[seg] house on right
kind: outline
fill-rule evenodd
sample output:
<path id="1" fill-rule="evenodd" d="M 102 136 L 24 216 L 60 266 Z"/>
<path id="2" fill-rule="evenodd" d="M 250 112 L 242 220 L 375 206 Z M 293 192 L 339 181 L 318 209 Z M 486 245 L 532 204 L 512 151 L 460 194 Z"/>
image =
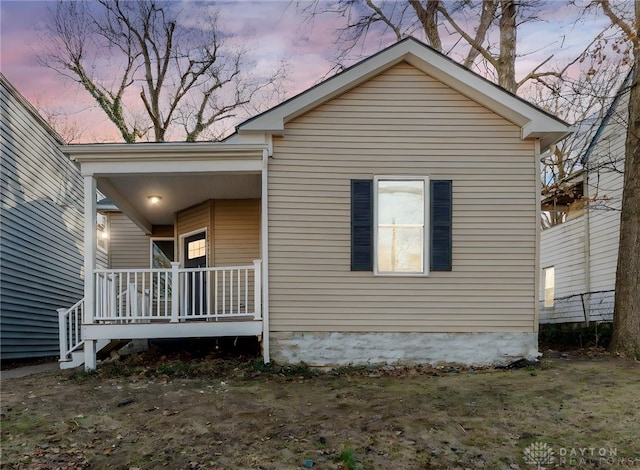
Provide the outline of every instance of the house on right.
<path id="1" fill-rule="evenodd" d="M 541 234 L 540 257 L 541 277 L 539 299 L 539 320 L 540 324 L 610 321 L 613 316 L 615 282 L 619 243 L 625 148 L 627 130 L 630 83 L 630 73 L 600 123 L 581 159 L 581 169 L 566 177 L 557 192 L 543 195 L 541 209 L 554 223 Z"/>

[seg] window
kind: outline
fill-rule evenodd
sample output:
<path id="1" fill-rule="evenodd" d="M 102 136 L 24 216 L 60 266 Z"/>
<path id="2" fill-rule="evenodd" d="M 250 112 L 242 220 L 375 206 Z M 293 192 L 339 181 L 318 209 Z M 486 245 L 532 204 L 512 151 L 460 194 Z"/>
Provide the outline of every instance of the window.
<path id="1" fill-rule="evenodd" d="M 543 270 L 544 278 L 544 307 L 550 308 L 554 306 L 555 286 L 555 271 L 554 267 L 548 267 Z"/>
<path id="2" fill-rule="evenodd" d="M 164 239 L 151 239 L 151 268 L 171 268 L 171 262 L 174 261 L 174 240 L 170 238 Z"/>
<path id="3" fill-rule="evenodd" d="M 374 181 L 374 220 L 375 272 L 381 274 L 424 274 L 428 272 L 426 259 L 427 249 L 425 242 L 427 238 L 426 229 L 427 211 L 426 190 L 428 182 L 427 178 L 415 178 L 407 179 L 376 177 Z"/>
<path id="4" fill-rule="evenodd" d="M 192 259 L 199 258 L 205 256 L 206 252 L 206 243 L 204 239 L 192 241 L 187 243 L 187 259 L 191 260 Z"/>
<path id="5" fill-rule="evenodd" d="M 97 213 L 97 247 L 102 250 L 106 252 L 108 248 L 108 244 L 109 234 L 107 226 L 107 216 L 101 213 Z"/>
<path id="6" fill-rule="evenodd" d="M 425 275 L 432 271 L 452 271 L 452 180 L 430 180 L 426 177 L 413 177 L 377 177 L 372 180 L 351 180 L 351 271 L 373 271 L 377 274 L 403 275 Z"/>

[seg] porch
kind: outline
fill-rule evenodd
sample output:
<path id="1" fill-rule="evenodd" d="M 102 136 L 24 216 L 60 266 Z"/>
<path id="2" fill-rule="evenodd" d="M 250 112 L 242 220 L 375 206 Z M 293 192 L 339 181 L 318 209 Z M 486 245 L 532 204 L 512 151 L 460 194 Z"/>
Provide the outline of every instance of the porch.
<path id="1" fill-rule="evenodd" d="M 122 339 L 173 338 L 239 336 L 262 336 L 263 330 L 261 280 L 262 260 L 255 260 L 252 265 L 204 268 L 181 268 L 178 262 L 171 263 L 171 269 L 97 269 L 94 274 L 96 290 L 94 309 L 88 309 L 84 299 L 69 309 L 59 309 L 60 353 L 61 361 L 71 361 L 74 352 L 103 340 Z"/>
<path id="2" fill-rule="evenodd" d="M 261 338 L 265 363 L 269 360 L 268 338 L 267 251 L 266 177 L 268 152 L 263 144 L 201 143 L 166 143 L 162 144 L 91 144 L 64 147 L 65 152 L 80 163 L 84 181 L 84 208 L 85 212 L 84 261 L 85 282 L 84 298 L 71 308 L 59 310 L 61 367 L 72 367 L 84 362 L 86 370 L 96 368 L 96 353 L 107 341 L 114 340 L 242 336 L 257 336 Z M 97 232 L 104 233 L 105 227 L 98 227 L 96 215 L 98 191 L 114 204 L 106 219 L 119 222 L 109 242 L 108 262 L 104 268 L 97 263 L 98 245 Z"/>

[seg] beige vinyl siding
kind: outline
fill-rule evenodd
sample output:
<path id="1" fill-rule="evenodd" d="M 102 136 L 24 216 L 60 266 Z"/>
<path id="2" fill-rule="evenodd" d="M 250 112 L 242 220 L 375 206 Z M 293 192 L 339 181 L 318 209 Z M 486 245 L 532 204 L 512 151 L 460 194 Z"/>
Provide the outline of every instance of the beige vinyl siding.
<path id="1" fill-rule="evenodd" d="M 221 199 L 208 201 L 177 213 L 177 230 L 179 236 L 202 229 L 207 229 L 208 266 L 248 265 L 260 257 L 260 199 Z"/>
<path id="2" fill-rule="evenodd" d="M 533 142 L 521 142 L 519 128 L 408 65 L 400 64 L 353 90 L 286 124 L 284 137 L 274 139 L 274 157 L 269 162 L 269 194 L 270 314 L 272 331 L 326 331 L 359 332 L 534 331 L 535 275 L 535 243 L 537 226 L 536 167 Z M 429 277 L 381 277 L 368 272 L 350 272 L 350 180 L 378 175 L 427 175 L 433 179 L 453 179 L 453 272 L 432 272 Z"/>
<path id="3" fill-rule="evenodd" d="M 233 266 L 243 266 L 252 265 L 253 261 L 260 258 L 260 199 L 239 199 L 237 200 L 214 200 L 213 205 L 213 229 L 215 242 L 213 249 L 215 254 L 214 258 L 216 267 Z M 245 284 L 245 278 L 240 278 L 241 291 L 245 289 L 248 295 L 248 311 L 255 309 L 254 302 L 254 294 L 255 278 L 253 272 L 249 272 Z M 219 291 L 222 288 L 222 280 L 220 279 Z"/>
<path id="4" fill-rule="evenodd" d="M 211 210 L 211 201 L 207 201 L 179 212 L 177 215 L 177 227 L 178 235 L 182 235 L 202 229 L 210 230 Z"/>
<path id="5" fill-rule="evenodd" d="M 108 219 L 110 235 L 109 242 L 109 268 L 114 269 L 146 269 L 150 267 L 150 239 L 144 232 L 121 212 L 113 212 L 108 214 Z"/>
<path id="6" fill-rule="evenodd" d="M 214 250 L 215 266 L 248 265 L 260 257 L 260 199 L 240 199 L 238 200 L 215 200 L 214 205 L 214 237 L 215 241 Z"/>
<path id="7" fill-rule="evenodd" d="M 184 243 L 182 236 L 186 234 L 192 234 L 196 231 L 206 230 L 207 234 L 207 265 L 211 266 L 213 262 L 211 256 L 212 254 L 211 247 L 213 243 L 211 227 L 212 213 L 213 209 L 211 200 L 209 200 L 179 212 L 178 211 L 176 219 L 177 225 L 178 242 L 179 246 L 177 252 L 180 262 L 184 263 L 183 243 Z"/>

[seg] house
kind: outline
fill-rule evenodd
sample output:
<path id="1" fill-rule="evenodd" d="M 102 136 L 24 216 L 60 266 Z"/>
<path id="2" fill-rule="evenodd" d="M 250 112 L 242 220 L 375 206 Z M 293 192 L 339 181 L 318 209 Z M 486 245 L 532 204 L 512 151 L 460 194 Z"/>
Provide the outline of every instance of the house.
<path id="1" fill-rule="evenodd" d="M 344 364 L 391 363 L 434 363 L 494 364 L 537 355 L 539 164 L 541 152 L 569 133 L 568 125 L 482 78 L 410 37 L 240 125 L 225 142 L 69 145 L 63 151 L 80 164 L 85 191 L 85 273 L 84 300 L 64 314 L 65 351 L 84 349 L 85 368 L 95 368 L 97 344 L 109 339 L 238 336 L 259 336 L 265 360 L 325 366 Z M 115 259 L 117 232 L 112 224 L 110 242 L 111 264 L 108 269 L 96 269 L 95 193 L 98 187 L 130 221 L 119 221 L 145 235 L 147 241 L 122 258 Z M 163 251 L 161 268 L 152 254 Z"/>
<path id="2" fill-rule="evenodd" d="M 83 293 L 82 265 L 83 261 L 83 184 L 77 165 L 61 152 L 62 139 L 0 73 L 0 149 L 1 153 L 0 270 L 0 310 L 1 332 L 0 351 L 2 360 L 55 356 L 59 353 L 58 316 L 55 309 L 75 302 Z"/>
<path id="3" fill-rule="evenodd" d="M 546 195 L 542 202 L 542 210 L 550 212 L 558 223 L 541 233 L 541 261 L 540 324 L 612 321 L 619 240 L 620 217 L 631 73 L 629 73 L 608 110 L 603 117 L 582 158 L 582 169 L 570 175 L 562 183 L 563 189 L 556 194 Z"/>

